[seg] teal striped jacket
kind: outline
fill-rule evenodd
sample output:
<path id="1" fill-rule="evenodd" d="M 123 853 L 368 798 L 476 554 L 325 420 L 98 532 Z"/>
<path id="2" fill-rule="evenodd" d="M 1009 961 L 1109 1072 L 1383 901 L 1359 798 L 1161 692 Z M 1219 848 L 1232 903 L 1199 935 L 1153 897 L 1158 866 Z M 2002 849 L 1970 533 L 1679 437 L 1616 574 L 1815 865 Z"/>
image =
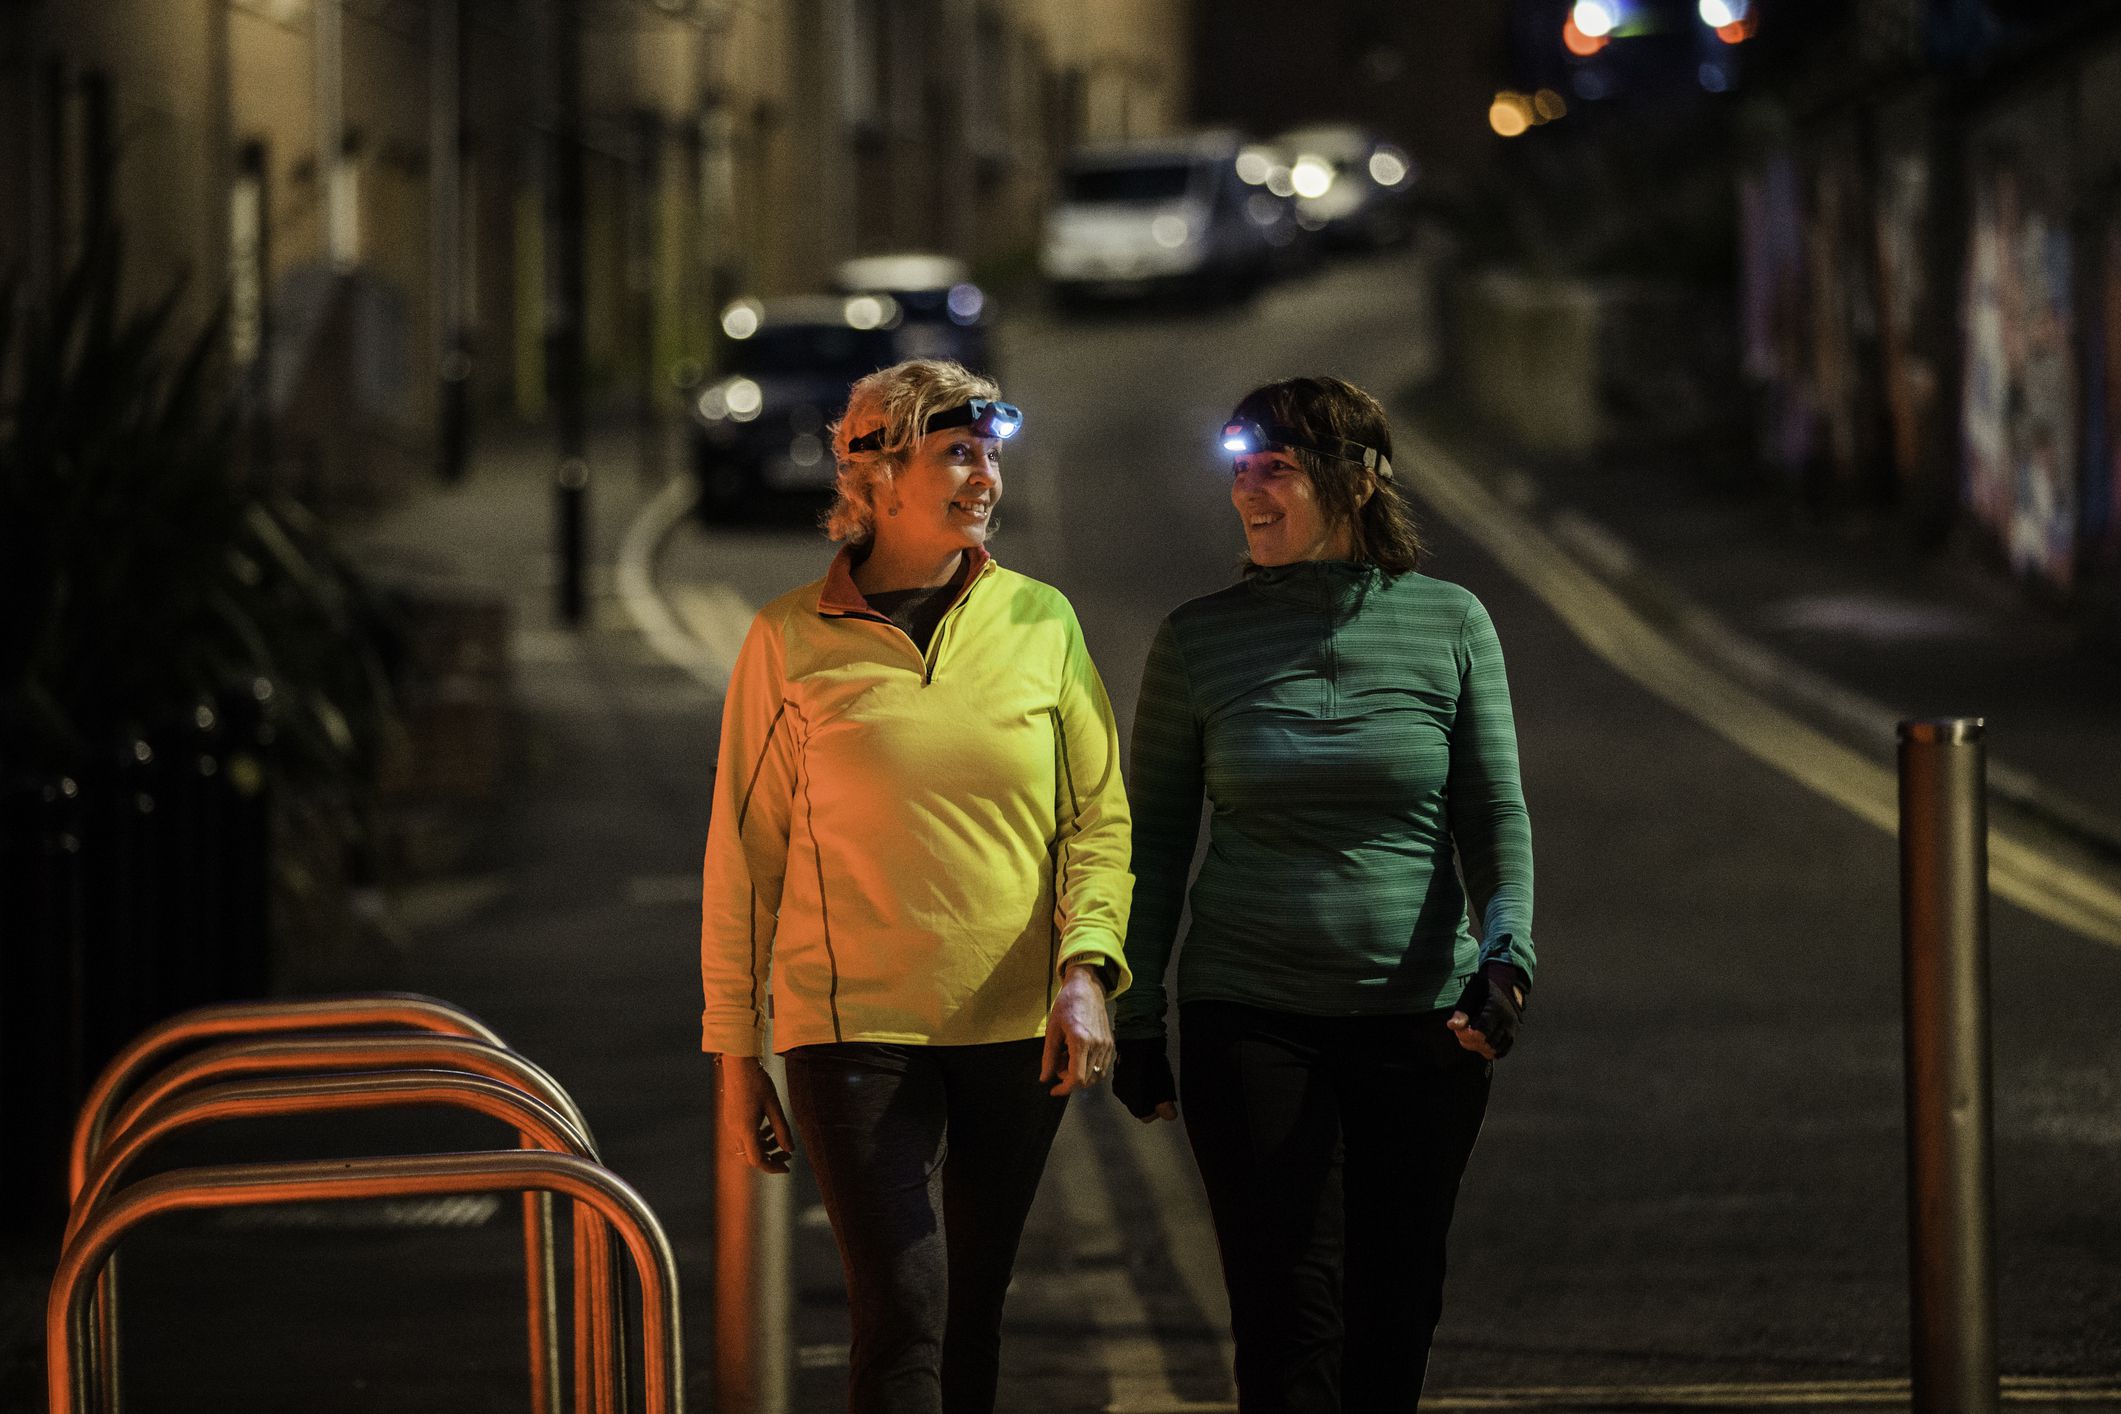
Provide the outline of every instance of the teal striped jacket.
<path id="1" fill-rule="evenodd" d="M 1161 624 L 1146 665 L 1132 736 L 1133 898 L 1125 948 L 1135 985 L 1116 1002 L 1121 1036 L 1163 1034 L 1167 975 L 1196 846 L 1203 794 L 1212 807 L 1206 858 L 1190 894 L 1192 919 L 1178 958 L 1178 1001 L 1223 1000 L 1318 1016 L 1407 1013 L 1451 1006 L 1480 962 L 1503 960 L 1534 973 L 1532 853 L 1508 686 L 1497 636 L 1483 606 L 1464 588 L 1414 573 L 1388 577 L 1372 565 L 1320 560 L 1258 571 L 1241 583 L 1182 605 Z"/>

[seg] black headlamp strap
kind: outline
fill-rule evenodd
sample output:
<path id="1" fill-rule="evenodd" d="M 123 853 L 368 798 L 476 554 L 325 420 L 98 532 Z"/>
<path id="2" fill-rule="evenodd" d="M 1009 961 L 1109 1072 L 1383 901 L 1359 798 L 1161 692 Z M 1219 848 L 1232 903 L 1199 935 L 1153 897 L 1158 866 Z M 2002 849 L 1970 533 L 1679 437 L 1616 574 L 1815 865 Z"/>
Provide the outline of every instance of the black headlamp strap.
<path id="1" fill-rule="evenodd" d="M 931 413 L 922 423 L 922 435 L 955 427 L 980 425 L 983 435 L 994 435 L 1005 439 L 1014 435 L 1022 426 L 1022 413 L 1014 404 L 985 398 L 972 398 L 963 403 Z M 881 426 L 849 440 L 848 453 L 858 453 L 881 450 L 887 430 Z"/>
<path id="2" fill-rule="evenodd" d="M 1263 450 L 1274 447 L 1308 451 L 1322 456 L 1359 463 L 1383 480 L 1392 480 L 1393 472 L 1389 459 L 1379 448 L 1343 439 L 1308 440 L 1295 428 L 1282 424 L 1233 423 L 1226 430 L 1226 447 L 1232 445 L 1228 439 L 1233 432 L 1250 435 L 1246 439 L 1258 444 L 1248 450 Z"/>

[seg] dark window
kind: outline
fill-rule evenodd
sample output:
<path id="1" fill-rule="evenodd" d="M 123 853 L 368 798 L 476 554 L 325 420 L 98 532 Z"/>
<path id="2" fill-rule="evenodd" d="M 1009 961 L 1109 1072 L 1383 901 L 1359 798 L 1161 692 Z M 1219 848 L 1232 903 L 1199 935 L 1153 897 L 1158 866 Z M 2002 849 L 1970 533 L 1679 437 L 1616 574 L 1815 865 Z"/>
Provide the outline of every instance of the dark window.
<path id="1" fill-rule="evenodd" d="M 1174 200 L 1187 194 L 1193 168 L 1182 161 L 1130 166 L 1099 166 L 1073 169 L 1064 176 L 1064 198 L 1076 204 L 1137 203 Z"/>
<path id="2" fill-rule="evenodd" d="M 897 361 L 898 355 L 892 332 L 885 330 L 864 330 L 828 325 L 802 325 L 763 329 L 749 338 L 732 344 L 728 361 L 733 371 L 754 375 L 793 374 L 809 375 L 840 374 L 851 380 Z"/>

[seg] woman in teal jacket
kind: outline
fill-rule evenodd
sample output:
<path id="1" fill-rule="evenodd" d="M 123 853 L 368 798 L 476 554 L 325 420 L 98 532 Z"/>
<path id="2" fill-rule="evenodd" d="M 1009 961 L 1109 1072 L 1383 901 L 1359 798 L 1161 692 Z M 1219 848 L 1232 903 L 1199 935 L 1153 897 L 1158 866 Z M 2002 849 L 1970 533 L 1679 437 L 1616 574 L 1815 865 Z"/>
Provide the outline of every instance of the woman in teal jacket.
<path id="1" fill-rule="evenodd" d="M 1493 1061 L 1508 1051 L 1533 974 L 1531 846 L 1503 660 L 1489 616 L 1466 589 L 1415 572 L 1422 548 L 1392 472 L 1390 426 L 1377 400 L 1338 378 L 1301 378 L 1263 386 L 1240 401 L 1222 435 L 1249 557 L 1240 583 L 1178 607 L 1161 625 L 1146 665 L 1132 741 L 1135 888 L 1125 948 L 1135 986 L 1119 1000 L 1117 1094 L 1140 1119 L 1174 1119 L 1182 1099 L 1224 1260 L 1242 1414 L 1415 1409 L 1441 1302 L 1445 1239 L 1458 1187 L 1486 1108 Z M 1167 967 L 1184 903 L 1193 911 L 1176 975 L 1183 1091 L 1174 1086 L 1165 1047 Z M 1203 794 L 1213 806 L 1207 858 L 1187 895 Z"/>

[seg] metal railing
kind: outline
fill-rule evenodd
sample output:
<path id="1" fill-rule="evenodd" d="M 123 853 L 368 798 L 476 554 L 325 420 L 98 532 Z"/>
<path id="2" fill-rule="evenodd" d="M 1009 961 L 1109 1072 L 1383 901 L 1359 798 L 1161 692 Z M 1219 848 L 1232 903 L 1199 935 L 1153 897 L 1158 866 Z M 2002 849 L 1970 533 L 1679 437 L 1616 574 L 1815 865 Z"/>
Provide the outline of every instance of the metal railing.
<path id="1" fill-rule="evenodd" d="M 244 1206 L 416 1196 L 509 1192 L 559 1194 L 619 1232 L 636 1268 L 641 1289 L 644 1396 L 647 1414 L 683 1414 L 677 1268 L 667 1239 L 647 1204 L 625 1182 L 593 1163 L 570 1155 L 537 1151 L 501 1151 L 488 1154 L 447 1154 L 323 1163 L 270 1164 L 188 1169 L 158 1175 L 116 1191 L 87 1213 L 63 1251 L 48 1300 L 46 1318 L 48 1414 L 88 1414 L 78 1374 L 85 1366 L 88 1342 L 84 1308 L 86 1292 L 124 1234 L 163 1213 Z"/>
<path id="2" fill-rule="evenodd" d="M 95 1138 L 86 1155 L 94 1163 L 104 1146 L 123 1139 L 142 1119 L 185 1091 L 234 1078 L 434 1069 L 479 1075 L 534 1097 L 555 1111 L 595 1156 L 594 1138 L 573 1100 L 548 1073 L 507 1047 L 462 1035 L 352 1032 L 341 1035 L 290 1035 L 272 1039 L 222 1042 L 191 1053 L 141 1081 L 98 1135 L 85 1108 L 83 1130 Z M 557 1414 L 560 1387 L 556 1259 L 550 1198 L 541 1193 L 524 1194 L 527 1323 L 534 1414 Z M 94 1376 L 98 1382 L 99 1406 L 107 1414 L 119 1410 L 117 1295 L 113 1270 L 101 1284 L 97 1305 Z M 594 1322 L 584 1322 L 578 1305 L 577 1408 L 593 1407 L 584 1394 L 584 1368 L 595 1369 L 597 1390 L 612 1385 L 616 1376 L 596 1364 L 594 1344 L 587 1365 L 578 1357 L 583 1340 L 593 1338 Z M 591 1291 L 608 1297 L 608 1260 L 602 1273 L 590 1270 Z M 117 1088 L 102 1092 L 89 1103 L 107 1113 Z"/>
<path id="3" fill-rule="evenodd" d="M 569 1154 L 594 1162 L 596 1154 L 590 1139 L 552 1105 L 514 1086 L 467 1072 L 444 1070 L 404 1070 L 234 1081 L 178 1092 L 111 1132 L 74 1207 L 65 1236 L 70 1241 L 138 1158 L 161 1140 L 191 1128 L 226 1120 L 441 1105 L 485 1114 L 514 1126 L 524 1147 Z M 573 1308 L 575 1335 L 575 1409 L 609 1412 L 620 1406 L 616 1353 L 622 1341 L 611 1272 L 612 1257 L 603 1224 L 579 1208 L 573 1228 Z M 115 1306 L 104 1306 L 110 1315 L 91 1326 L 88 1377 L 106 1406 L 116 1400 Z M 545 1282 L 538 1281 L 536 1264 L 526 1252 L 526 1280 L 533 1318 L 543 1325 Z M 533 1361 L 532 1408 L 547 1411 L 555 1407 L 554 1388 L 542 1377 L 543 1365 Z M 556 1348 L 556 1331 L 545 1342 Z"/>

